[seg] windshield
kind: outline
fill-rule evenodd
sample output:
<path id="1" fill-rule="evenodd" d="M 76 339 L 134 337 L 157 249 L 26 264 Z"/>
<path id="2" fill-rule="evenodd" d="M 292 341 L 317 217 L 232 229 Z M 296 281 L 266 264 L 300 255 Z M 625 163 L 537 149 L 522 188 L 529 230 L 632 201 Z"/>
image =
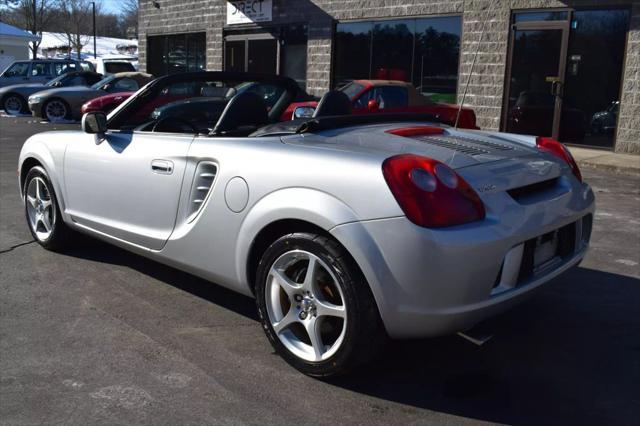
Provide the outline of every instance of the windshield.
<path id="1" fill-rule="evenodd" d="M 104 85 L 108 83 L 114 79 L 116 77 L 114 76 L 109 76 L 99 81 L 90 87 L 93 88 L 91 89 L 97 90 L 101 88 Z"/>
<path id="2" fill-rule="evenodd" d="M 226 135 L 245 136 L 261 126 L 273 121 L 278 120 L 295 95 L 295 82 L 284 79 L 242 80 L 234 73 L 213 72 L 193 75 L 185 75 L 181 80 L 176 76 L 151 86 L 143 96 L 134 96 L 120 108 L 109 116 L 110 128 L 128 131 L 135 129 L 142 131 L 190 133 L 209 134 L 214 130 L 231 99 L 238 99 L 226 120 L 221 121 L 222 130 L 216 130 Z"/>
<path id="3" fill-rule="evenodd" d="M 45 84 L 46 86 L 51 87 L 55 86 L 56 84 L 57 83 L 63 80 L 68 77 L 69 77 L 69 74 L 63 74 L 51 80 Z"/>
<path id="4" fill-rule="evenodd" d="M 131 63 L 123 61 L 117 62 L 104 62 L 105 72 L 113 74 L 121 72 L 133 72 L 136 70 Z"/>
<path id="5" fill-rule="evenodd" d="M 340 89 L 339 90 L 346 94 L 349 98 L 349 99 L 353 101 L 355 97 L 356 96 L 363 91 L 365 87 L 363 85 L 353 82 L 351 82 L 345 86 Z"/>

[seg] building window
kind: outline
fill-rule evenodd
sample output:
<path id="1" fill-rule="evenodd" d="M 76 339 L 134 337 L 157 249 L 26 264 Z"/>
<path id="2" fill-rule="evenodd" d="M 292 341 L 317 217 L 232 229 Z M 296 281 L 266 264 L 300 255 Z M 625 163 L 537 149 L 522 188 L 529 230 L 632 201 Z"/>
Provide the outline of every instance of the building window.
<path id="1" fill-rule="evenodd" d="M 613 7 L 578 10 L 556 11 L 515 12 L 512 17 L 510 64 L 508 68 L 505 103 L 503 110 L 503 128 L 508 132 L 556 137 L 562 142 L 612 148 L 615 141 L 627 36 L 632 12 L 627 8 Z"/>
<path id="2" fill-rule="evenodd" d="M 147 63 L 147 71 L 155 76 L 184 72 L 201 71 L 206 68 L 206 38 L 205 33 L 191 33 L 189 34 L 181 34 L 161 36 L 152 36 L 147 38 L 147 54 L 148 58 Z"/>
<path id="3" fill-rule="evenodd" d="M 340 87 L 356 79 L 386 79 L 412 82 L 423 94 L 430 96 L 433 100 L 455 103 L 457 87 L 460 42 L 462 19 L 458 16 L 421 18 L 358 22 L 343 22 L 337 24 L 335 40 L 334 87 Z"/>

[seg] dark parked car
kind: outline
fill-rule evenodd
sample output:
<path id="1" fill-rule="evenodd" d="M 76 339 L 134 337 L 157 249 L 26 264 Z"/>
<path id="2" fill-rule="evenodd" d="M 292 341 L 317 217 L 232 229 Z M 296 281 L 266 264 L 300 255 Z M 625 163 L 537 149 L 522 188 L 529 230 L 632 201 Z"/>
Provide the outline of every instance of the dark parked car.
<path id="1" fill-rule="evenodd" d="M 17 84 L 0 88 L 0 104 L 7 114 L 13 115 L 29 113 L 27 99 L 33 94 L 46 89 L 73 86 L 90 86 L 103 79 L 103 75 L 91 71 L 76 71 L 63 74 L 46 83 Z"/>
<path id="2" fill-rule="evenodd" d="M 620 102 L 616 100 L 609 105 L 606 110 L 594 113 L 591 119 L 591 133 L 595 135 L 604 134 L 610 134 L 615 131 Z"/>
<path id="3" fill-rule="evenodd" d="M 0 87 L 11 85 L 27 83 L 45 83 L 62 74 L 75 71 L 95 71 L 95 67 L 89 61 L 80 61 L 69 59 L 39 59 L 35 60 L 16 61 L 4 70 L 0 76 Z"/>
<path id="4" fill-rule="evenodd" d="M 231 98 L 238 94 L 247 92 L 257 94 L 271 110 L 282 94 L 282 87 L 265 83 L 245 82 L 234 86 L 223 86 L 219 87 L 207 85 L 200 85 L 194 93 L 194 88 L 180 97 L 178 93 L 166 95 L 173 95 L 174 101 L 163 105 L 153 111 L 149 117 L 154 120 L 178 119 L 185 122 L 196 123 L 210 123 L 218 118 Z M 203 131 L 207 129 L 197 129 Z"/>
<path id="5" fill-rule="evenodd" d="M 509 113 L 507 120 L 507 131 L 513 133 L 532 135 L 533 134 L 540 134 L 541 129 L 548 129 L 553 122 L 555 111 L 555 96 L 547 92 L 533 91 L 523 91 L 519 95 Z M 562 108 L 560 128 L 560 139 L 568 141 L 583 141 L 586 132 L 585 125 L 585 115 L 581 110 L 565 105 Z"/>

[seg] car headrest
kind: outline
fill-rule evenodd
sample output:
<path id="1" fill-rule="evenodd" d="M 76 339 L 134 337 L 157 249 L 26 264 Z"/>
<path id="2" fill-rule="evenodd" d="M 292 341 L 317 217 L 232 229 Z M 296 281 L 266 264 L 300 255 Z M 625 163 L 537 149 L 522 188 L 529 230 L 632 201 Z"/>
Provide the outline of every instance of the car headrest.
<path id="1" fill-rule="evenodd" d="M 216 125 L 213 130 L 213 134 L 219 135 L 224 134 L 233 134 L 246 132 L 247 134 L 252 132 L 258 127 L 268 123 L 268 115 L 267 106 L 262 97 L 255 93 L 249 92 L 243 92 L 233 97 L 226 106 Z"/>
<path id="2" fill-rule="evenodd" d="M 352 112 L 352 105 L 348 96 L 343 92 L 334 90 L 326 93 L 319 102 L 313 115 L 313 117 L 344 115 L 350 115 Z"/>

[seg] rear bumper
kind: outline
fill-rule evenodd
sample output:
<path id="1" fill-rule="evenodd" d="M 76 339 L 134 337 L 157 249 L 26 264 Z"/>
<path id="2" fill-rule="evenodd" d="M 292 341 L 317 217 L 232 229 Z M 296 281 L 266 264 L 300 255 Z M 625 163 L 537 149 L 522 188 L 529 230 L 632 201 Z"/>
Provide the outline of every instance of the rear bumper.
<path id="1" fill-rule="evenodd" d="M 487 318 L 510 308 L 532 294 L 543 285 L 580 262 L 587 250 L 594 203 L 593 194 L 588 186 L 575 183 L 582 191 L 573 191 L 556 200 L 520 209 L 502 210 L 501 214 L 473 224 L 435 230 L 418 227 L 402 217 L 346 224 L 333 228 L 332 233 L 350 252 L 360 266 L 372 289 L 383 321 L 390 336 L 396 338 L 430 337 L 462 331 Z M 571 250 L 555 257 L 551 265 L 529 274 L 518 274 L 523 258 L 513 260 L 514 249 L 533 239 L 553 231 L 571 227 L 575 229 L 575 243 Z M 587 225 L 583 236 L 582 227 L 583 219 Z"/>

